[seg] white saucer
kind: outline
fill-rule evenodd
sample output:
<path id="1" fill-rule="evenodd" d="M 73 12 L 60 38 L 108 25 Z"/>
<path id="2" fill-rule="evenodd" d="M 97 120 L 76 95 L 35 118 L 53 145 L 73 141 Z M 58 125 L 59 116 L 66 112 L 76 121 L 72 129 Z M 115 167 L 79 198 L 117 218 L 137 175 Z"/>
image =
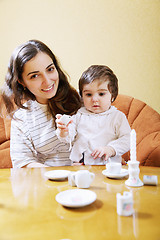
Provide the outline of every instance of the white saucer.
<path id="1" fill-rule="evenodd" d="M 128 175 L 128 170 L 126 169 L 121 169 L 121 172 L 119 174 L 115 174 L 108 172 L 107 168 L 106 170 L 104 170 L 103 169 L 102 174 L 106 176 L 106 177 L 119 179 L 124 177 Z"/>
<path id="2" fill-rule="evenodd" d="M 80 189 L 71 189 L 73 190 L 68 190 L 61 192 L 56 195 L 56 201 L 64 206 L 73 208 L 77 208 L 86 206 L 94 202 L 96 199 L 97 198 L 96 193 L 90 190 Z"/>
<path id="3" fill-rule="evenodd" d="M 68 178 L 68 176 L 70 172 L 71 171 L 65 170 L 54 170 L 50 171 L 45 172 L 45 174 L 44 174 L 48 179 L 53 180 L 63 180 L 67 178 Z"/>

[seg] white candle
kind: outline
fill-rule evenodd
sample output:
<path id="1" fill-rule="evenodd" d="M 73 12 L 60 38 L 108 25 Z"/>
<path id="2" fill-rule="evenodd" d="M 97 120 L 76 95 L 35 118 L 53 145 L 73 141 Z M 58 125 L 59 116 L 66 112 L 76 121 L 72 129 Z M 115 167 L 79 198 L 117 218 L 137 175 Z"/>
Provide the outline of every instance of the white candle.
<path id="1" fill-rule="evenodd" d="M 132 161 L 136 161 L 136 133 L 134 129 L 132 129 L 130 135 L 130 160 Z"/>

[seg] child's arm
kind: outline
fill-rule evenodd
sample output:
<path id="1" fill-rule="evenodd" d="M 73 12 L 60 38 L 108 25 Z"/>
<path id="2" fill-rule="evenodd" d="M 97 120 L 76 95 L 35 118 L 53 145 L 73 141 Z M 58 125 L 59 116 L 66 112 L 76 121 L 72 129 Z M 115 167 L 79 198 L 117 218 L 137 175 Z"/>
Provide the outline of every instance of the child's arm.
<path id="1" fill-rule="evenodd" d="M 103 156 L 104 156 L 104 160 L 109 160 L 107 159 L 116 155 L 116 151 L 111 146 L 108 146 L 104 147 L 99 147 L 93 151 L 91 155 L 92 155 L 95 160 L 97 157 L 100 158 Z"/>
<path id="2" fill-rule="evenodd" d="M 59 130 L 59 136 L 63 138 L 64 137 L 68 136 L 69 132 L 68 131 L 68 127 L 71 122 L 72 124 L 72 119 L 71 121 L 70 116 L 66 115 L 57 114 L 56 117 L 56 125 Z"/>

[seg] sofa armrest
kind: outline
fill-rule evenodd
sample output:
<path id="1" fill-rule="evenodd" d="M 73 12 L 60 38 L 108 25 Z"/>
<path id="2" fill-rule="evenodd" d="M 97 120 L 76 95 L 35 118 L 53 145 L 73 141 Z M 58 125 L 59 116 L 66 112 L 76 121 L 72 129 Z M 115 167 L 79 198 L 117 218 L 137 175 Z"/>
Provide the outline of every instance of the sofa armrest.
<path id="1" fill-rule="evenodd" d="M 9 140 L 1 144 L 0 145 L 0 168 L 12 168 L 12 164 L 10 156 L 10 140 Z"/>
<path id="2" fill-rule="evenodd" d="M 11 120 L 6 118 L 1 118 L 0 116 L 0 168 L 11 168 L 12 166 L 11 158 L 10 157 L 10 134 Z"/>

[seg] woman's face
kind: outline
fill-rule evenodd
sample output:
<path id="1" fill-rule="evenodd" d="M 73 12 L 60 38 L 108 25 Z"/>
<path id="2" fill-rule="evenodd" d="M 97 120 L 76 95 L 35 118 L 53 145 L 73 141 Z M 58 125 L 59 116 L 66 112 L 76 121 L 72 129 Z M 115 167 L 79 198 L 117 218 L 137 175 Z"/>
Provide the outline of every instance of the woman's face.
<path id="1" fill-rule="evenodd" d="M 42 104 L 46 104 L 50 98 L 54 97 L 56 94 L 58 88 L 59 80 L 59 75 L 56 68 L 55 67 L 52 59 L 46 53 L 40 52 L 36 55 L 36 56 L 27 62 L 24 66 L 24 70 L 22 74 L 23 81 L 22 85 L 30 90 L 31 93 L 35 95 L 37 101 Z"/>

